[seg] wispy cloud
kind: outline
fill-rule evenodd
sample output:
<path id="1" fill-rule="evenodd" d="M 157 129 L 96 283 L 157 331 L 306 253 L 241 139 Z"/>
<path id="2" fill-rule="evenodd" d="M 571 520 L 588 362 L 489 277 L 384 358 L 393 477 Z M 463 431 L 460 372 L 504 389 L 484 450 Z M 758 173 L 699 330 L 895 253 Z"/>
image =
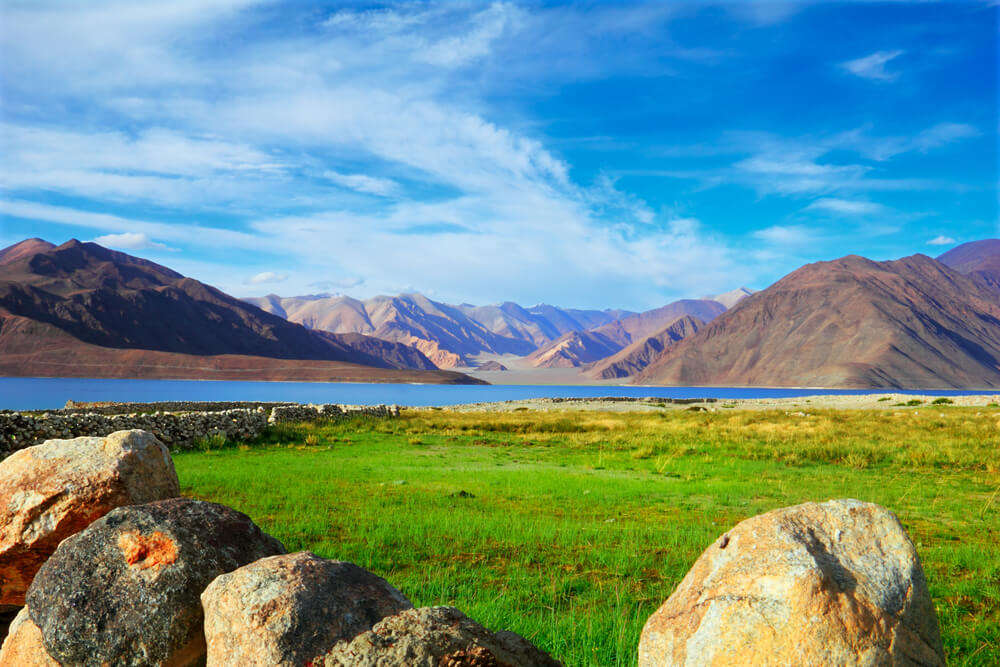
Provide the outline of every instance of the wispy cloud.
<path id="1" fill-rule="evenodd" d="M 888 212 L 888 208 L 880 203 L 858 200 L 850 200 L 835 198 L 822 198 L 813 202 L 806 207 L 806 211 L 818 211 L 847 216 L 868 216 L 883 215 Z"/>
<path id="2" fill-rule="evenodd" d="M 769 244 L 784 246 L 799 246 L 808 244 L 815 240 L 815 232 L 811 229 L 807 227 L 799 225 L 790 225 L 786 226 L 776 225 L 754 232 L 754 237 Z"/>
<path id="3" fill-rule="evenodd" d="M 386 197 L 392 196 L 400 191 L 399 184 L 390 179 L 361 174 L 350 174 L 342 173 L 331 170 L 323 171 L 324 177 L 334 183 L 343 187 L 363 193 Z"/>
<path id="4" fill-rule="evenodd" d="M 249 278 L 246 282 L 251 285 L 255 285 L 276 283 L 285 282 L 288 278 L 288 274 L 270 271 L 266 271 L 257 274 Z"/>
<path id="5" fill-rule="evenodd" d="M 927 242 L 930 245 L 940 246 L 945 245 L 953 245 L 958 242 L 953 238 L 949 236 L 942 235 L 938 235 Z"/>
<path id="6" fill-rule="evenodd" d="M 140 234 L 178 244 L 204 246 L 219 248 L 238 248 L 260 250 L 262 243 L 259 237 L 244 232 L 214 227 L 149 221 L 83 210 L 75 208 L 42 204 L 26 201 L 0 198 L 0 215 L 30 220 L 51 222 L 57 224 L 115 233 L 119 236 L 125 234 Z"/>
<path id="7" fill-rule="evenodd" d="M 859 77 L 871 80 L 887 82 L 895 80 L 900 74 L 887 70 L 886 65 L 904 54 L 904 50 L 890 50 L 888 51 L 878 51 L 867 56 L 841 63 L 842 68 Z"/>
<path id="8" fill-rule="evenodd" d="M 173 251 L 177 250 L 159 242 L 154 241 L 146 233 L 130 232 L 103 235 L 95 238 L 94 242 L 107 247 L 120 249 L 133 250 L 142 250 L 151 249 Z"/>

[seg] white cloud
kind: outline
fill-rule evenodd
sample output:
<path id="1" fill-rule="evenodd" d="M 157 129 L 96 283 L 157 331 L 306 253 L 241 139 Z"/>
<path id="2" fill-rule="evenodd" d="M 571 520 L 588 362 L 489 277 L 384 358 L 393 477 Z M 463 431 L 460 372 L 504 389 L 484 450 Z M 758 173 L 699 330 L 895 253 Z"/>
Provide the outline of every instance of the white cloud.
<path id="1" fill-rule="evenodd" d="M 100 245 L 112 248 L 133 250 L 152 249 L 175 251 L 176 249 L 155 241 L 150 238 L 147 234 L 135 232 L 126 232 L 122 233 L 102 235 L 95 238 L 94 242 Z"/>
<path id="2" fill-rule="evenodd" d="M 396 194 L 399 190 L 399 184 L 390 179 L 371 176 L 363 174 L 349 174 L 328 170 L 322 173 L 325 178 L 340 186 L 363 193 L 386 197 Z"/>
<path id="3" fill-rule="evenodd" d="M 925 152 L 963 139 L 972 138 L 980 135 L 979 130 L 972 125 L 952 122 L 938 124 L 919 133 L 915 138 L 912 145 L 913 149 Z"/>
<path id="4" fill-rule="evenodd" d="M 877 81 L 891 81 L 898 78 L 898 73 L 889 71 L 885 68 L 888 63 L 904 54 L 903 50 L 893 50 L 889 51 L 879 51 L 864 57 L 841 63 L 841 67 L 854 75 L 864 78 Z"/>
<path id="5" fill-rule="evenodd" d="M 251 277 L 247 280 L 247 284 L 255 285 L 264 284 L 284 282 L 288 279 L 288 274 L 269 271 L 265 271 L 257 274 Z"/>
<path id="6" fill-rule="evenodd" d="M 495 3 L 472 19 L 472 29 L 464 34 L 443 39 L 430 45 L 420 53 L 420 58 L 431 64 L 453 67 L 471 62 L 488 54 L 490 50 L 491 43 L 499 37 L 509 22 L 520 13 L 516 8 L 505 3 Z"/>
<path id="7" fill-rule="evenodd" d="M 821 198 L 806 206 L 806 210 L 816 210 L 829 213 L 847 216 L 867 216 L 884 215 L 890 211 L 884 205 L 873 202 L 857 200 L 849 200 L 837 198 Z"/>
<path id="8" fill-rule="evenodd" d="M 49 222 L 101 231 L 114 232 L 121 234 L 138 233 L 176 243 L 222 248 L 260 249 L 263 241 L 253 235 L 238 231 L 213 227 L 146 221 L 64 207 L 0 198 L 0 215 Z"/>
<path id="9" fill-rule="evenodd" d="M 97 234 L 136 234 L 181 247 L 235 248 L 281 254 L 298 276 L 365 276 L 366 290 L 418 282 L 421 290 L 456 291 L 459 299 L 510 297 L 576 303 L 580 298 L 656 306 L 661 296 L 724 290 L 746 275 L 727 244 L 697 224 L 658 211 L 611 183 L 579 184 L 570 178 L 570 165 L 547 145 L 538 127 L 494 110 L 481 92 L 479 78 L 489 66 L 526 83 L 571 73 L 575 81 L 613 71 L 662 73 L 669 58 L 708 63 L 725 54 L 664 43 L 661 26 L 682 8 L 667 5 L 525 8 L 499 3 L 484 7 L 455 3 L 394 5 L 389 9 L 364 12 L 342 11 L 295 35 L 256 28 L 250 2 L 182 0 L 153 7 L 118 0 L 74 5 L 24 4 L 7 12 L 0 40 L 11 96 L 53 110 L 86 106 L 88 115 L 56 126 L 57 112 L 35 122 L 8 120 L 0 125 L 5 154 L 0 169 L 4 192 L 0 213 L 86 228 Z M 191 220 L 255 220 L 221 226 L 168 223 L 92 211 L 125 210 L 136 203 L 145 211 L 167 210 L 189 214 Z M 656 41 L 656 59 L 629 52 L 592 57 L 609 35 Z M 28 202 L 37 193 L 86 200 L 77 208 Z M 475 233 L 398 234 L 399 229 L 452 230 L 463 228 Z M 43 118 L 37 112 L 5 118 Z M 220 35 L 233 38 L 218 49 Z"/>
<path id="10" fill-rule="evenodd" d="M 954 245 L 957 241 L 953 238 L 948 236 L 940 235 L 928 241 L 928 245 Z"/>
<path id="11" fill-rule="evenodd" d="M 782 246 L 788 246 L 805 245 L 815 240 L 815 234 L 810 228 L 799 225 L 791 225 L 785 226 L 777 225 L 753 232 L 753 236 L 758 239 L 767 243 Z"/>

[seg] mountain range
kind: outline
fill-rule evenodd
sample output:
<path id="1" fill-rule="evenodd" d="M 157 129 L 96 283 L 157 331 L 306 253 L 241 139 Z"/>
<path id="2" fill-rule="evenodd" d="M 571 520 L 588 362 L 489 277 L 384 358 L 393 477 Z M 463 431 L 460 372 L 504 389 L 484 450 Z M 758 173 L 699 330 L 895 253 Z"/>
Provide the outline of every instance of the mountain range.
<path id="1" fill-rule="evenodd" d="M 426 356 L 410 346 L 356 334 L 345 335 L 314 331 L 263 311 L 217 289 L 152 262 L 74 239 L 59 246 L 39 239 L 30 239 L 0 251 L 0 372 L 9 375 L 76 375 L 105 376 L 109 374 L 256 379 L 323 379 L 362 378 L 440 382 L 472 381 L 461 374 L 440 372 Z"/>
<path id="2" fill-rule="evenodd" d="M 444 304 L 420 294 L 404 294 L 396 296 L 379 296 L 363 301 L 340 295 L 316 295 L 285 298 L 273 295 L 245 300 L 267 311 L 312 329 L 335 333 L 360 333 L 413 346 L 423 352 L 440 368 L 475 366 L 474 357 L 483 354 L 526 356 L 537 367 L 569 367 L 582 366 L 615 353 L 637 339 L 656 333 L 682 316 L 691 315 L 706 321 L 727 310 L 720 302 L 710 299 L 678 301 L 659 308 L 641 313 L 618 309 L 596 310 L 571 309 L 542 304 L 526 308 L 511 302 L 482 306 Z"/>
<path id="3" fill-rule="evenodd" d="M 964 243 L 934 258 L 919 254 L 892 261 L 874 261 L 854 255 L 805 265 L 758 293 L 744 288 L 711 297 L 680 300 L 649 311 L 569 309 L 543 304 L 526 308 L 511 302 L 483 306 L 445 304 L 416 293 L 359 300 L 342 295 L 276 296 L 242 300 L 153 262 L 75 239 L 58 246 L 37 238 L 0 250 L 0 375 L 431 382 L 475 382 L 467 375 L 438 369 L 480 365 L 493 378 L 506 375 L 508 366 L 571 369 L 591 380 L 673 385 L 937 388 L 1000 388 L 1000 239 Z"/>

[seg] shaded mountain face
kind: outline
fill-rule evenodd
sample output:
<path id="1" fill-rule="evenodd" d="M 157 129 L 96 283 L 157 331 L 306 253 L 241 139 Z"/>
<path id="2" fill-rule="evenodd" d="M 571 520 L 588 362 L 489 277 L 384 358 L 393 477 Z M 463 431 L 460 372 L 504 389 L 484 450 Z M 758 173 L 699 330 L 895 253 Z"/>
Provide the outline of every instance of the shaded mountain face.
<path id="1" fill-rule="evenodd" d="M 343 296 L 325 295 L 283 298 L 273 295 L 245 300 L 263 309 L 313 329 L 337 333 L 360 333 L 412 346 L 420 350 L 441 368 L 473 365 L 470 357 L 481 353 L 526 355 L 568 332 L 582 330 L 610 322 L 628 311 L 595 311 L 564 309 L 542 304 L 528 309 L 511 302 L 485 306 L 460 305 L 455 306 L 434 301 L 420 294 L 381 296 L 362 301 Z"/>
<path id="2" fill-rule="evenodd" d="M 689 316 L 704 322 L 709 322 L 726 311 L 726 307 L 720 302 L 709 299 L 683 299 L 649 311 L 631 315 L 593 330 L 614 341 L 619 345 L 618 351 L 635 342 L 656 334 L 680 318 Z"/>
<path id="3" fill-rule="evenodd" d="M 383 342 L 322 336 L 157 264 L 94 244 L 73 240 L 57 247 L 35 238 L 0 251 L 0 316 L 8 350 L 22 344 L 15 332 L 31 328 L 19 320 L 37 323 L 32 330 L 44 340 L 70 339 L 101 348 L 136 349 L 191 355 L 238 355 L 284 359 L 337 361 L 386 368 L 434 369 L 429 360 L 414 349 L 399 346 L 391 349 Z"/>
<path id="4" fill-rule="evenodd" d="M 566 368 L 582 366 L 599 360 L 609 356 L 621 349 L 618 342 L 597 331 L 573 331 L 566 334 L 531 354 L 527 358 L 531 365 L 538 368 Z"/>
<path id="5" fill-rule="evenodd" d="M 854 256 L 804 266 L 768 288 L 745 299 L 692 336 L 668 348 L 636 377 L 643 383 L 718 386 L 789 386 L 894 388 L 1000 387 L 1000 312 L 996 290 L 924 255 L 916 255 L 895 261 L 877 262 Z"/>
<path id="6" fill-rule="evenodd" d="M 702 320 L 686 315 L 676 320 L 663 330 L 652 336 L 637 340 L 617 353 L 599 361 L 587 372 L 588 376 L 597 379 L 617 379 L 632 376 L 642 371 L 660 356 L 666 348 L 698 332 L 706 323 Z"/>
<path id="7" fill-rule="evenodd" d="M 974 278 L 993 288 L 1000 288 L 1000 239 L 987 239 L 962 244 L 944 253 L 937 258 L 940 262 L 961 273 Z"/>

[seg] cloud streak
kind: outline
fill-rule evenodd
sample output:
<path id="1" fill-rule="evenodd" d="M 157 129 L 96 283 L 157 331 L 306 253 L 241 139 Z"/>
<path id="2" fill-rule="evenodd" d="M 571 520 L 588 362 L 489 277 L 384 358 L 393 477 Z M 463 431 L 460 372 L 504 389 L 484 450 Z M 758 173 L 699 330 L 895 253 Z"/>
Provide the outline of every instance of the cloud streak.
<path id="1" fill-rule="evenodd" d="M 891 62 L 904 54 L 904 50 L 889 50 L 887 51 L 879 51 L 863 57 L 841 63 L 841 67 L 853 75 L 866 79 L 881 82 L 888 82 L 896 80 L 899 76 L 898 72 L 889 71 L 886 66 Z"/>

